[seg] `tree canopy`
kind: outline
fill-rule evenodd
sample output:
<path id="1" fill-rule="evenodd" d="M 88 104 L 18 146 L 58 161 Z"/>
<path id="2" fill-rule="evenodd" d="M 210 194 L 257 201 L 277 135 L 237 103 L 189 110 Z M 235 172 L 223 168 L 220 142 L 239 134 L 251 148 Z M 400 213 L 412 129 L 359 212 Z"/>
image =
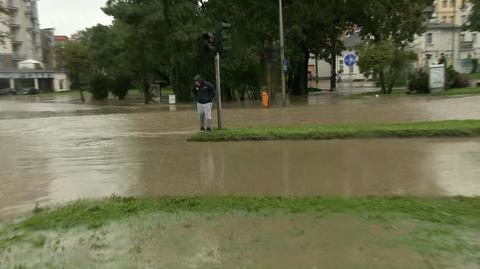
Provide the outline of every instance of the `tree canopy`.
<path id="1" fill-rule="evenodd" d="M 79 49 L 87 48 L 91 72 L 100 73 L 116 81 L 114 88 L 126 81 L 140 85 L 144 93 L 146 103 L 150 101 L 150 84 L 159 80 L 169 82 L 180 100 L 189 100 L 192 77 L 197 73 L 201 73 L 210 80 L 214 80 L 214 69 L 213 54 L 205 50 L 201 35 L 207 32 L 214 32 L 219 22 L 226 21 L 232 24 L 232 50 L 224 53 L 222 59 L 223 94 L 229 99 L 234 99 L 236 94 L 249 89 L 258 89 L 264 85 L 274 93 L 280 79 L 278 4 L 278 0 L 208 0 L 108 0 L 102 11 L 114 18 L 113 26 L 98 25 L 80 32 L 73 39 L 82 45 Z M 424 10 L 433 0 L 316 0 L 284 0 L 286 54 L 290 64 L 288 75 L 291 94 L 303 94 L 307 92 L 308 69 L 309 59 L 313 54 L 332 65 L 331 84 L 335 88 L 336 57 L 344 49 L 343 36 L 350 32 L 359 32 L 364 39 L 383 44 L 392 44 L 400 50 L 418 34 L 422 33 L 426 19 Z"/>

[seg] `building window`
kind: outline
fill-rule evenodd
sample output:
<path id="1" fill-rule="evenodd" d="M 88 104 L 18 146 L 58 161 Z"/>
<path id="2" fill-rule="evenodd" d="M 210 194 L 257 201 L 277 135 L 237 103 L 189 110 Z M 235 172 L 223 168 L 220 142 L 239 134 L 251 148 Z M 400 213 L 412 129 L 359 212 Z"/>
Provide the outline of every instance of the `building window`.
<path id="1" fill-rule="evenodd" d="M 452 23 L 453 25 L 454 21 L 454 16 L 450 16 L 449 19 L 450 23 Z"/>
<path id="2" fill-rule="evenodd" d="M 465 35 L 463 32 L 460 36 L 460 38 L 461 42 L 465 42 Z"/>
<path id="3" fill-rule="evenodd" d="M 467 16 L 466 15 L 462 15 L 461 17 L 461 21 L 462 25 L 465 24 L 466 24 L 467 20 Z"/>
<path id="4" fill-rule="evenodd" d="M 456 0 L 451 0 L 451 4 L 450 7 L 455 7 L 456 5 Z"/>
<path id="5" fill-rule="evenodd" d="M 473 33 L 472 36 L 472 42 L 475 44 L 477 40 L 477 33 Z"/>
<path id="6" fill-rule="evenodd" d="M 442 3 L 442 7 L 445 8 L 446 8 L 448 4 L 448 0 L 443 0 Z"/>
<path id="7" fill-rule="evenodd" d="M 447 16 L 442 16 L 442 21 L 443 23 L 447 23 Z"/>
<path id="8" fill-rule="evenodd" d="M 63 79 L 59 81 L 59 90 L 63 90 L 64 88 L 64 80 Z"/>
<path id="9" fill-rule="evenodd" d="M 433 42 L 433 34 L 431 33 L 427 33 L 426 39 L 426 43 L 428 44 L 432 44 Z"/>
<path id="10" fill-rule="evenodd" d="M 344 62 L 345 61 L 341 60 L 339 62 L 339 70 L 343 72 L 344 72 Z"/>

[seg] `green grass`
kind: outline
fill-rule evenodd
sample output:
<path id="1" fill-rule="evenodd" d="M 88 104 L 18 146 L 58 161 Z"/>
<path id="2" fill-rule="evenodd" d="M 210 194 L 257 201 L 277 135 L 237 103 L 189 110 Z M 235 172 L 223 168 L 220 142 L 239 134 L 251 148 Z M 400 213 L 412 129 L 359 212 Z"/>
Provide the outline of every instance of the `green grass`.
<path id="1" fill-rule="evenodd" d="M 293 126 L 267 126 L 244 128 L 236 128 L 220 130 L 206 134 L 200 133 L 196 134 L 188 139 L 192 142 L 215 142 L 238 141 L 256 141 L 279 140 L 317 140 L 340 139 L 369 138 L 410 138 L 433 137 L 471 137 L 480 136 L 480 120 L 464 120 L 462 121 L 447 121 L 408 123 L 385 124 L 360 124 Z"/>
<path id="2" fill-rule="evenodd" d="M 466 75 L 471 79 L 480 80 L 480 73 L 475 73 L 471 74 Z"/>
<path id="3" fill-rule="evenodd" d="M 432 96 L 444 96 L 463 95 L 471 95 L 480 94 L 480 87 L 473 87 L 471 88 L 463 88 L 451 89 L 447 91 L 437 92 L 429 94 Z"/>
<path id="4" fill-rule="evenodd" d="M 90 228 L 97 228 L 114 221 L 132 216 L 160 212 L 178 213 L 185 212 L 221 213 L 230 212 L 258 212 L 267 214 L 275 212 L 296 213 L 320 212 L 324 214 L 341 213 L 345 214 L 377 216 L 387 214 L 398 214 L 406 218 L 440 224 L 459 225 L 480 225 L 480 198 L 402 198 L 398 197 L 382 198 L 377 197 L 355 198 L 324 198 L 320 197 L 294 198 L 265 197 L 261 198 L 247 197 L 195 197 L 173 198 L 169 197 L 155 198 L 132 198 L 113 197 L 102 200 L 86 200 L 78 201 L 56 209 L 46 209 L 8 228 L 18 231 L 63 230 L 82 226 Z M 39 245 L 43 244 L 43 239 L 39 238 L 35 243 Z"/>
<path id="5" fill-rule="evenodd" d="M 443 96 L 470 95 L 476 95 L 480 94 L 480 87 L 472 87 L 468 88 L 460 88 L 450 89 L 447 91 L 443 91 L 426 94 L 412 93 L 408 94 L 406 89 L 394 89 L 392 94 L 387 95 L 383 95 L 379 92 L 372 92 L 364 93 L 353 95 L 348 98 L 353 99 L 361 99 L 365 98 L 374 97 L 378 95 L 382 97 L 409 97 L 428 96 L 432 96 L 439 97 Z"/>

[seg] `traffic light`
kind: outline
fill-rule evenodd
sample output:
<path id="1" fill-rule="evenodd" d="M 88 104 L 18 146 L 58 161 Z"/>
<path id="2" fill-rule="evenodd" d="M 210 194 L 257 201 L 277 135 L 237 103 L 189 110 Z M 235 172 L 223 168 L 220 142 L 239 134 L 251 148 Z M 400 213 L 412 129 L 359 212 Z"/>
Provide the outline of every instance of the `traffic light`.
<path id="1" fill-rule="evenodd" d="M 224 21 L 224 22 L 221 23 L 220 40 L 221 43 L 219 47 L 221 51 L 231 50 L 232 49 L 231 38 L 231 34 L 230 32 L 231 28 L 231 24 Z"/>
<path id="2" fill-rule="evenodd" d="M 203 38 L 205 42 L 205 48 L 209 51 L 216 51 L 217 45 L 217 41 L 216 34 L 214 33 L 208 32 L 210 33 L 205 33 L 203 36 Z"/>

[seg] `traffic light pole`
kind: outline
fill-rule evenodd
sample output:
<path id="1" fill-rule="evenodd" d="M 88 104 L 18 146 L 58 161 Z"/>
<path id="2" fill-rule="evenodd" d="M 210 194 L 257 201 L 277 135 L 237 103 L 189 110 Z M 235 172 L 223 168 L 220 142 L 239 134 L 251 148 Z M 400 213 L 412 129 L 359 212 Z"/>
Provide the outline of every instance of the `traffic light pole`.
<path id="1" fill-rule="evenodd" d="M 216 88 L 217 108 L 218 129 L 222 129 L 223 128 L 222 115 L 222 103 L 221 88 L 221 84 L 220 63 L 220 54 L 221 53 L 217 52 L 215 58 L 215 63 L 216 83 Z"/>
<path id="2" fill-rule="evenodd" d="M 284 39 L 283 18 L 283 9 L 282 0 L 279 0 L 279 19 L 280 37 L 280 41 L 281 71 L 281 75 L 282 95 L 282 102 L 283 106 L 287 106 L 286 86 L 286 82 L 284 70 L 285 60 L 285 54 Z"/>

